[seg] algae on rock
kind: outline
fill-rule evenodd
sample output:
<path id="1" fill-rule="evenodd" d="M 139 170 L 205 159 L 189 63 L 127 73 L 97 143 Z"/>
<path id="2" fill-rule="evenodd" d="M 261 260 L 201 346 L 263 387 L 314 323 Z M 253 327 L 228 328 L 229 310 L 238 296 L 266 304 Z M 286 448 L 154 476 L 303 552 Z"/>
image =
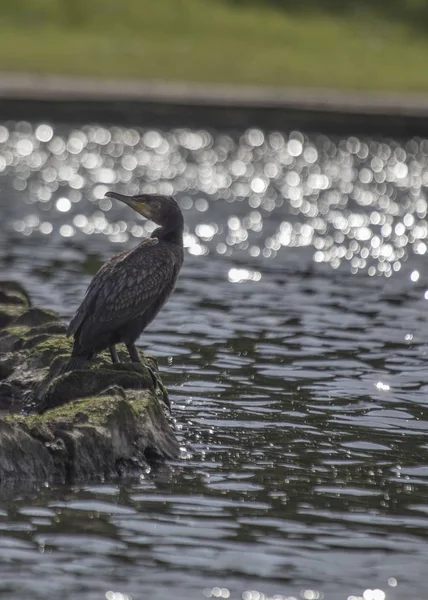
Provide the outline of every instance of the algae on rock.
<path id="1" fill-rule="evenodd" d="M 124 362 L 112 365 L 107 353 L 102 353 L 81 370 L 61 374 L 61 368 L 70 357 L 72 341 L 65 337 L 65 326 L 53 311 L 30 307 L 28 295 L 15 282 L 0 282 L 0 486 L 6 483 L 99 480 L 144 472 L 152 462 L 179 456 L 179 449 L 170 413 L 168 397 L 159 377 L 156 360 L 141 354 L 142 364 Z M 33 391 L 42 385 L 44 392 L 39 399 Z M 120 357 L 127 361 L 125 352 L 119 352 Z"/>

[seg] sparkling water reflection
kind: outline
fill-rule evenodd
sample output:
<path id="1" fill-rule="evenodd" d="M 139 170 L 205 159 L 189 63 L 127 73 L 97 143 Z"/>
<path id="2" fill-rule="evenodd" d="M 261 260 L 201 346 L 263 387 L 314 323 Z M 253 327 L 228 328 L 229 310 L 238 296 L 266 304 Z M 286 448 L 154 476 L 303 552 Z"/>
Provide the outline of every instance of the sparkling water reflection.
<path id="1" fill-rule="evenodd" d="M 176 294 L 140 342 L 158 357 L 169 388 L 183 448 L 183 459 L 137 482 L 4 494 L 0 516 L 3 549 L 0 555 L 0 593 L 9 599 L 37 598 L 185 598 L 373 600 L 426 597 L 428 447 L 426 278 L 428 141 L 415 139 L 405 141 L 342 139 L 252 130 L 234 135 L 192 130 L 157 131 L 86 125 L 78 129 L 41 124 L 9 123 L 0 126 L 1 215 L 0 238 L 2 274 L 22 280 L 37 302 L 57 309 L 67 319 L 72 315 L 92 274 L 105 258 L 120 248 L 133 246 L 154 227 L 104 196 L 107 189 L 175 194 L 186 216 L 186 261 Z"/>

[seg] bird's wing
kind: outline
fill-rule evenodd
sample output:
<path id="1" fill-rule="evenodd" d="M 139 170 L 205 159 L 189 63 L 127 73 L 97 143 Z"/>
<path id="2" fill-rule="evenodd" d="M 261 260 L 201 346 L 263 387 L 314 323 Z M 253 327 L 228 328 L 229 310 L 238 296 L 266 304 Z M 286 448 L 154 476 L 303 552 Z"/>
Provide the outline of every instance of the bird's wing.
<path id="1" fill-rule="evenodd" d="M 113 266 L 129 253 L 125 251 L 114 256 L 100 268 L 91 281 L 85 293 L 85 296 L 75 315 L 69 324 L 66 335 L 70 336 L 76 332 L 84 320 L 86 316 L 92 312 L 93 305 L 96 301 L 99 292 L 103 285 L 104 281 L 108 278 Z"/>
<path id="2" fill-rule="evenodd" d="M 83 319 L 80 320 L 79 343 L 84 347 L 100 334 L 105 335 L 108 331 L 112 331 L 133 319 L 143 314 L 159 297 L 171 282 L 175 267 L 175 262 L 168 251 L 161 251 L 156 238 L 151 238 L 145 243 L 143 248 L 138 247 L 123 258 L 104 270 L 94 285 L 93 290 L 84 301 L 88 303 Z"/>

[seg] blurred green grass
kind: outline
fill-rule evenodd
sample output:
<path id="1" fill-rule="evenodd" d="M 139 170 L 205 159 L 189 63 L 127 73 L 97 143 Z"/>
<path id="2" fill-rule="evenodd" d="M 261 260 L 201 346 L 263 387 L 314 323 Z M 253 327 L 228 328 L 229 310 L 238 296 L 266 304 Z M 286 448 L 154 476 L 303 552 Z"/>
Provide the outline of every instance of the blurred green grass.
<path id="1" fill-rule="evenodd" d="M 264 2 L 254 2 L 210 0 L 0 0 L 0 71 L 61 74 L 163 81 L 175 81 L 357 90 L 428 91 L 428 34 L 417 28 L 412 20 L 401 19 L 387 20 L 388 9 L 383 13 L 371 11 L 369 5 L 361 3 L 361 9 L 349 12 L 315 9 L 299 11 Z M 404 5 L 415 0 L 403 0 Z"/>

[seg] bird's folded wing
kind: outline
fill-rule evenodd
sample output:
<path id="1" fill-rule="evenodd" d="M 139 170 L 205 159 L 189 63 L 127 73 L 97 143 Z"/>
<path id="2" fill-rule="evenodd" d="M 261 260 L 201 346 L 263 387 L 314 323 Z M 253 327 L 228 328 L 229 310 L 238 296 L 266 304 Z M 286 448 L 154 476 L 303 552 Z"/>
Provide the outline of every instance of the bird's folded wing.
<path id="1" fill-rule="evenodd" d="M 127 253 L 124 252 L 113 257 L 101 267 L 92 280 L 86 291 L 85 296 L 75 315 L 69 324 L 66 334 L 68 337 L 76 332 L 86 317 L 92 313 L 98 294 L 109 277 L 113 268 L 115 263 L 121 260 Z"/>
<path id="2" fill-rule="evenodd" d="M 134 261 L 130 254 L 112 263 L 106 263 L 93 279 L 83 302 L 75 317 L 69 327 L 68 334 L 75 333 L 80 328 L 79 337 L 82 344 L 99 333 L 104 334 L 141 315 L 154 303 L 170 283 L 173 276 L 175 265 L 174 260 L 168 252 L 159 252 L 159 247 L 155 248 L 155 244 L 148 244 L 144 249 L 144 254 L 136 256 Z"/>

